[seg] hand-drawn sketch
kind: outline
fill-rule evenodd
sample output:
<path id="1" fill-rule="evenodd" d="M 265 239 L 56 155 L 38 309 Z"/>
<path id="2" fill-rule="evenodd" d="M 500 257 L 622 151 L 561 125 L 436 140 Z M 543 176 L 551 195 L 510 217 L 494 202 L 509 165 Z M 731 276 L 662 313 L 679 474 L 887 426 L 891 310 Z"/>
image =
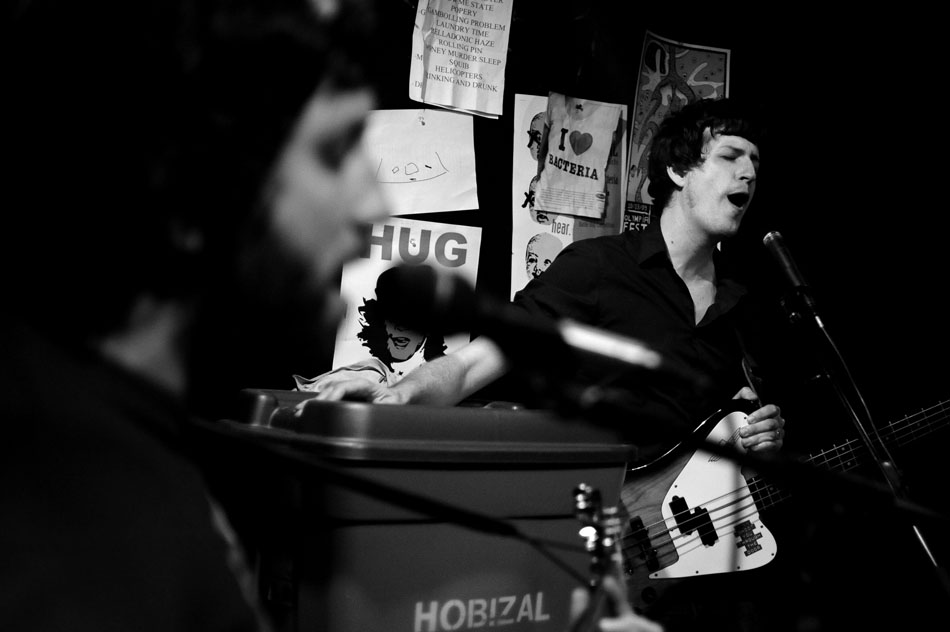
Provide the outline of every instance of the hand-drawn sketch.
<path id="1" fill-rule="evenodd" d="M 414 110 L 373 110 L 368 118 L 364 139 L 368 155 L 372 157 L 377 181 L 390 209 L 390 215 L 402 215 L 473 209 L 478 207 L 472 116 L 443 110 L 418 109 Z"/>
<path id="2" fill-rule="evenodd" d="M 448 174 L 448 169 L 443 163 L 438 151 L 431 150 L 431 157 L 414 160 L 407 160 L 400 156 L 380 157 L 376 172 L 376 180 L 381 183 L 388 184 L 403 184 L 429 180 Z"/>

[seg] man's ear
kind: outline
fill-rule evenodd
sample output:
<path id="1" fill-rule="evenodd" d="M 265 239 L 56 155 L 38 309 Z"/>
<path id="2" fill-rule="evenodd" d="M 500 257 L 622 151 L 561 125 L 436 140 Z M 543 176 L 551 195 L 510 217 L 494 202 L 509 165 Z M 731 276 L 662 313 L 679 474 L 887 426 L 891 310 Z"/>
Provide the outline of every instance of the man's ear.
<path id="1" fill-rule="evenodd" d="M 685 181 L 685 174 L 680 174 L 676 172 L 672 166 L 667 166 L 667 172 L 668 176 L 675 185 L 680 188 L 684 187 Z"/>

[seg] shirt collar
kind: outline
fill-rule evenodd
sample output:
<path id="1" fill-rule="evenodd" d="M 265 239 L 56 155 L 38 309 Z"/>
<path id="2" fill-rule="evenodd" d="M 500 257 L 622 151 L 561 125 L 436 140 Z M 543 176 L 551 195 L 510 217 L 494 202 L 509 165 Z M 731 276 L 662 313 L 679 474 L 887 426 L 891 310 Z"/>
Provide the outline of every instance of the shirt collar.
<path id="1" fill-rule="evenodd" d="M 717 276 L 717 298 L 716 303 L 720 305 L 722 310 L 726 311 L 736 304 L 740 298 L 746 294 L 748 290 L 737 278 L 735 269 L 725 257 L 717 250 L 714 254 Z M 654 218 L 642 231 L 639 251 L 637 255 L 637 262 L 641 265 L 660 256 L 662 261 L 669 262 L 669 255 L 663 235 L 660 228 L 660 222 L 658 218 Z"/>
<path id="2" fill-rule="evenodd" d="M 641 264 L 654 257 L 661 256 L 668 258 L 668 251 L 661 231 L 659 218 L 654 219 L 643 230 L 641 242 L 638 258 L 638 263 Z"/>

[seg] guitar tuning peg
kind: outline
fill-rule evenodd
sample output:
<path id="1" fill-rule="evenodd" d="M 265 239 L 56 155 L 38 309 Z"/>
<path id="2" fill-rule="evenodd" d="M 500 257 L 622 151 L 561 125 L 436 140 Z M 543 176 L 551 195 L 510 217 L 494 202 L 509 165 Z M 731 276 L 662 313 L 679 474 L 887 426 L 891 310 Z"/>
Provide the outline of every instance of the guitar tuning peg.
<path id="1" fill-rule="evenodd" d="M 600 492 L 588 484 L 582 483 L 574 489 L 575 511 L 575 516 L 586 525 L 596 524 L 599 520 L 602 509 L 601 504 Z"/>

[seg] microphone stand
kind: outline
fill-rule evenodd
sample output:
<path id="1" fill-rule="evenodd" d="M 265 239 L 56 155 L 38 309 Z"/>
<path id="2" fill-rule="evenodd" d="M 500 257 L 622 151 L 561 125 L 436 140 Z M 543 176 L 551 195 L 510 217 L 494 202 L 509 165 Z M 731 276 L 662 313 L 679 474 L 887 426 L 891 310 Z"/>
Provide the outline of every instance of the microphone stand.
<path id="1" fill-rule="evenodd" d="M 901 474 L 891 453 L 879 434 L 863 397 L 843 357 L 822 321 L 809 288 L 803 284 L 798 284 L 780 301 L 791 324 L 800 327 L 810 324 L 817 328 L 820 343 L 824 343 L 827 353 L 819 353 L 821 366 L 835 393 L 859 434 L 861 439 L 883 476 L 894 497 L 900 502 L 905 501 L 907 496 Z M 917 541 L 935 572 L 936 578 L 944 592 L 950 597 L 950 579 L 945 568 L 938 562 L 919 527 L 915 522 L 911 521 L 911 529 Z M 864 422 L 859 410 L 864 414 Z M 854 398 L 848 396 L 849 391 Z"/>
<path id="2" fill-rule="evenodd" d="M 800 489 L 833 501 L 843 498 L 863 506 L 874 505 L 896 514 L 909 515 L 928 520 L 945 528 L 950 524 L 950 517 L 905 498 L 895 495 L 889 486 L 857 475 L 823 469 L 809 463 L 798 455 L 769 454 L 765 455 L 740 450 L 731 444 L 713 440 L 698 433 L 696 428 L 671 423 L 672 419 L 642 416 L 642 407 L 621 389 L 606 389 L 598 386 L 562 385 L 558 392 L 545 402 L 549 407 L 568 421 L 580 420 L 617 431 L 631 443 L 641 442 L 671 444 L 676 446 L 657 457 L 651 458 L 651 462 L 659 461 L 680 450 L 701 451 L 731 460 L 739 466 L 751 468 L 757 473 L 789 489 Z M 735 410 L 745 410 L 745 400 L 733 400 L 736 404 Z"/>

